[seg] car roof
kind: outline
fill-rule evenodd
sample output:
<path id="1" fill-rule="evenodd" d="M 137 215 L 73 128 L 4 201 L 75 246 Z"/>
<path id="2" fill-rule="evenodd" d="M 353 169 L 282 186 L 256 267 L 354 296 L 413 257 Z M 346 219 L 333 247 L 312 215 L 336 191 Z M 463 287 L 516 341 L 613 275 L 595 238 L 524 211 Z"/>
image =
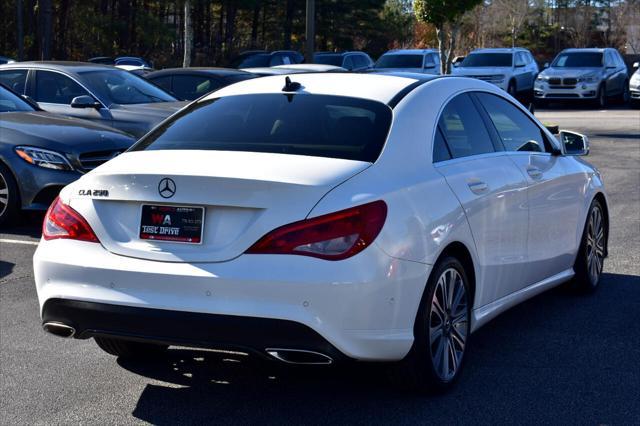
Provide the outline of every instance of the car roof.
<path id="1" fill-rule="evenodd" d="M 528 49 L 523 48 L 519 47 L 516 47 L 512 48 L 481 48 L 475 49 L 469 54 L 480 53 L 512 53 L 522 51 L 527 51 L 528 53 Z"/>
<path id="2" fill-rule="evenodd" d="M 243 68 L 239 70 L 257 75 L 264 76 L 281 75 L 292 74 L 305 73 L 310 71 L 299 69 L 283 68 L 267 67 L 254 67 L 250 68 Z"/>
<path id="3" fill-rule="evenodd" d="M 223 77 L 237 75 L 251 75 L 248 72 L 236 69 L 229 68 L 207 67 L 191 67 L 187 68 L 168 68 L 152 72 L 145 76 L 149 78 L 170 75 L 213 75 Z"/>
<path id="4" fill-rule="evenodd" d="M 328 55 L 326 56 L 333 55 L 338 55 L 343 56 L 349 54 L 366 54 L 365 52 L 361 51 L 341 51 L 337 52 L 325 51 L 323 52 L 315 52 L 314 56 L 321 56 Z"/>
<path id="5" fill-rule="evenodd" d="M 386 55 L 394 55 L 421 54 L 434 53 L 438 53 L 438 49 L 396 49 L 394 50 L 390 50 L 383 54 L 383 56 Z"/>
<path id="6" fill-rule="evenodd" d="M 345 68 L 337 66 L 324 64 L 304 63 L 302 64 L 287 64 L 279 65 L 271 67 L 272 68 L 280 69 L 297 70 L 313 72 L 344 72 L 348 71 Z"/>
<path id="7" fill-rule="evenodd" d="M 601 53 L 607 50 L 612 50 L 612 48 L 568 48 L 563 50 L 559 53 L 570 52 L 596 52 Z"/>
<path id="8" fill-rule="evenodd" d="M 303 73 L 287 75 L 291 81 L 300 83 L 301 87 L 296 93 L 333 95 L 367 99 L 389 104 L 392 100 L 412 86 L 427 80 L 421 80 L 404 76 L 376 74 L 341 73 Z M 249 94 L 258 94 L 273 93 L 282 94 L 286 75 L 280 75 L 248 80 L 223 88 L 202 99 L 210 99 L 225 96 Z"/>
<path id="9" fill-rule="evenodd" d="M 102 70 L 107 69 L 114 69 L 114 66 L 95 63 L 85 62 L 59 61 L 29 61 L 25 62 L 21 62 L 2 65 L 0 66 L 5 69 L 10 68 L 19 68 L 42 69 L 50 69 L 76 73 L 80 71 Z"/>

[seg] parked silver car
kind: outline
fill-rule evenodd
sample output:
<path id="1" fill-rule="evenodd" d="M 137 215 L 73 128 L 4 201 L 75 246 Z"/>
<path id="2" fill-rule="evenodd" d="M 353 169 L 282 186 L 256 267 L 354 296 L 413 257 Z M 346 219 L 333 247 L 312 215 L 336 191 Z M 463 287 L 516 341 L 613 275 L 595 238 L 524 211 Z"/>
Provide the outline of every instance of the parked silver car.
<path id="1" fill-rule="evenodd" d="M 548 68 L 542 71 L 537 78 L 534 91 L 536 102 L 543 105 L 549 101 L 558 100 L 586 100 L 594 102 L 601 108 L 606 106 L 610 98 L 617 97 L 623 102 L 627 102 L 629 98 L 629 77 L 625 63 L 618 51 L 612 48 L 587 48 L 583 49 L 566 49 L 559 53 Z"/>
<path id="2" fill-rule="evenodd" d="M 490 48 L 476 49 L 466 56 L 463 61 L 454 67 L 452 74 L 459 76 L 465 76 L 480 79 L 494 84 L 506 91 L 511 95 L 515 97 L 519 95 L 530 95 L 534 87 L 534 82 L 539 71 L 538 66 L 529 50 L 515 47 L 517 48 Z"/>
<path id="3" fill-rule="evenodd" d="M 155 85 L 142 78 L 115 67 L 91 63 L 73 62 L 21 62 L 0 66 L 0 82 L 20 94 L 28 96 L 37 102 L 43 110 L 68 116 L 89 120 L 113 127 L 139 138 L 160 122 L 186 104 L 186 102 L 178 102 L 176 98 Z"/>

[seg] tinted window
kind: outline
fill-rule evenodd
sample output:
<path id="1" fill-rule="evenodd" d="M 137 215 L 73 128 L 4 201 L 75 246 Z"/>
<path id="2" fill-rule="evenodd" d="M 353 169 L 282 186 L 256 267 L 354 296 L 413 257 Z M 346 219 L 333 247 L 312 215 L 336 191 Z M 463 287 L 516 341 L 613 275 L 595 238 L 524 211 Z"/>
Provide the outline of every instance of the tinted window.
<path id="1" fill-rule="evenodd" d="M 153 83 L 159 86 L 163 89 L 169 92 L 171 92 L 171 76 L 161 76 L 159 77 L 155 77 L 150 79 Z"/>
<path id="2" fill-rule="evenodd" d="M 456 158 L 487 153 L 495 151 L 490 136 L 480 115 L 468 94 L 463 94 L 457 96 L 447 104 L 439 120 L 439 125 L 444 135 L 452 156 Z"/>
<path id="3" fill-rule="evenodd" d="M 433 162 L 438 162 L 447 160 L 452 158 L 448 148 L 441 131 L 438 127 L 436 130 L 436 134 L 434 139 L 433 156 Z"/>
<path id="4" fill-rule="evenodd" d="M 3 87 L 0 86 L 0 112 L 8 112 L 31 111 L 35 109 L 22 99 Z"/>
<path id="5" fill-rule="evenodd" d="M 425 68 L 428 68 L 435 67 L 436 64 L 434 60 L 435 55 L 431 55 L 431 54 L 425 56 Z"/>
<path id="6" fill-rule="evenodd" d="M 466 57 L 462 62 L 460 66 L 463 67 L 512 67 L 512 53 L 473 53 Z"/>
<path id="7" fill-rule="evenodd" d="M 507 151 L 516 151 L 545 152 L 545 145 L 542 131 L 532 120 L 516 107 L 507 101 L 497 96 L 484 93 L 477 93 L 478 98 L 488 114 L 496 129 L 501 140 Z"/>
<path id="8" fill-rule="evenodd" d="M 516 61 L 518 65 L 526 65 L 528 62 L 526 57 L 524 53 L 520 52 L 517 54 L 517 58 Z"/>
<path id="9" fill-rule="evenodd" d="M 361 55 L 354 55 L 352 57 L 355 63 L 355 67 L 359 69 L 365 68 L 369 67 L 369 62 L 365 56 Z"/>
<path id="10" fill-rule="evenodd" d="M 0 72 L 0 83 L 1 83 L 18 93 L 24 94 L 25 86 L 26 79 L 28 71 L 26 70 L 4 70 Z"/>
<path id="11" fill-rule="evenodd" d="M 108 105 L 113 104 L 136 104 L 175 101 L 176 99 L 161 89 L 142 78 L 126 71 L 117 69 L 106 69 L 98 71 L 88 71 L 80 73 L 80 77 L 89 89 L 94 91 L 102 100 L 106 101 Z"/>
<path id="12" fill-rule="evenodd" d="M 288 55 L 284 54 L 277 54 L 273 55 L 269 63 L 270 66 L 285 65 L 290 64 L 292 63 L 291 59 Z"/>
<path id="13" fill-rule="evenodd" d="M 423 64 L 423 54 L 390 54 L 388 55 L 384 55 L 380 57 L 374 66 L 374 68 L 422 68 Z"/>
<path id="14" fill-rule="evenodd" d="M 268 67 L 270 63 L 271 59 L 271 55 L 267 54 L 256 54 L 248 57 L 244 59 L 239 63 L 237 67 L 239 68 L 262 67 Z"/>
<path id="15" fill-rule="evenodd" d="M 146 65 L 141 61 L 136 59 L 120 59 L 116 60 L 116 65 L 133 66 L 142 66 Z"/>
<path id="16" fill-rule="evenodd" d="M 551 66 L 556 67 L 580 68 L 589 67 L 602 67 L 603 61 L 603 56 L 601 52 L 566 52 L 558 55 Z"/>
<path id="17" fill-rule="evenodd" d="M 349 70 L 351 70 L 354 68 L 354 64 L 352 56 L 348 56 L 344 58 L 344 62 L 343 67 Z"/>
<path id="18" fill-rule="evenodd" d="M 342 55 L 338 54 L 323 54 L 319 55 L 314 55 L 314 62 L 319 64 L 323 64 L 337 66 L 342 66 L 343 60 Z"/>
<path id="19" fill-rule="evenodd" d="M 59 104 L 70 104 L 73 98 L 78 96 L 91 95 L 86 91 L 80 85 L 70 78 L 62 74 L 54 72 L 37 70 L 36 75 L 36 85 L 35 100 L 39 102 Z"/>
<path id="20" fill-rule="evenodd" d="M 215 79 L 203 76 L 187 75 L 175 75 L 173 78 L 172 92 L 181 99 L 190 100 L 194 100 L 204 95 L 219 88 L 223 85 Z"/>
<path id="21" fill-rule="evenodd" d="M 368 100 L 338 96 L 313 95 L 257 94 L 233 96 L 196 102 L 153 131 L 136 145 L 132 150 L 170 150 L 175 149 L 241 151 L 278 153 L 349 159 L 372 162 L 376 160 L 385 142 L 390 125 L 392 113 L 388 105 Z"/>

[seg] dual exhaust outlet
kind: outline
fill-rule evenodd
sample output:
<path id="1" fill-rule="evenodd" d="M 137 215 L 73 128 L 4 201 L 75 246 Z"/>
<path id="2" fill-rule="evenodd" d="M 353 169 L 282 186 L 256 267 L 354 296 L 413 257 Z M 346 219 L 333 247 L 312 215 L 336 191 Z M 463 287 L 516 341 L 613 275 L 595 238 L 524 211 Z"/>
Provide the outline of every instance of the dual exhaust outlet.
<path id="1" fill-rule="evenodd" d="M 297 349 L 273 348 L 266 348 L 266 353 L 276 360 L 289 364 L 310 365 L 328 365 L 333 363 L 333 359 L 325 354 L 313 351 Z M 76 332 L 75 328 L 59 322 L 44 322 L 43 329 L 49 333 L 64 338 L 72 338 Z"/>

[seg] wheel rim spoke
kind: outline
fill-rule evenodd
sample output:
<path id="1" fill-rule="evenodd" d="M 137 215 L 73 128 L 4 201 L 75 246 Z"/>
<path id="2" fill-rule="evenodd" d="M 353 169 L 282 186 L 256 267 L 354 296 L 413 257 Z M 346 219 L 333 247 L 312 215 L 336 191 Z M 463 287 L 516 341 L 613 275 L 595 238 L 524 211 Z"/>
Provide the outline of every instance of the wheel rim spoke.
<path id="1" fill-rule="evenodd" d="M 465 350 L 468 330 L 468 319 L 467 300 L 465 286 L 460 273 L 454 268 L 449 268 L 442 273 L 438 279 L 433 295 L 429 317 L 429 347 L 434 369 L 442 380 L 449 380 L 454 377 L 457 372 Z"/>

